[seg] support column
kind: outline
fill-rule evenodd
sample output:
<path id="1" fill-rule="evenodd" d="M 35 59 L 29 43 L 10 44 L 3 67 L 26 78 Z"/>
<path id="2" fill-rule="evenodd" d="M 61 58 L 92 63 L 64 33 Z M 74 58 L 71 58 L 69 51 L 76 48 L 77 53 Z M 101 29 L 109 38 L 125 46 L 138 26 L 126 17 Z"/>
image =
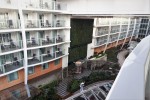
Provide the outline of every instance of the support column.
<path id="1" fill-rule="evenodd" d="M 128 27 L 127 31 L 126 36 L 122 45 L 121 50 L 126 42 L 126 39 L 128 35 L 129 31 L 130 23 L 130 19 L 129 17 L 128 23 Z"/>
<path id="2" fill-rule="evenodd" d="M 110 34 L 111 30 L 111 23 L 113 19 L 113 17 L 109 22 L 109 30 L 107 40 L 107 42 L 104 49 L 103 53 L 105 53 L 106 50 L 109 43 Z"/>
<path id="3" fill-rule="evenodd" d="M 150 19 L 149 19 L 146 32 L 145 37 L 148 35 L 149 26 L 150 20 Z"/>
<path id="4" fill-rule="evenodd" d="M 120 28 L 118 38 L 116 44 L 115 48 L 116 47 L 117 47 L 119 40 L 121 32 L 122 26 L 122 19 L 121 17 L 120 24 Z"/>
<path id="5" fill-rule="evenodd" d="M 135 31 L 136 25 L 136 19 L 134 19 L 134 27 L 131 38 L 130 39 L 129 44 L 131 42 Z"/>

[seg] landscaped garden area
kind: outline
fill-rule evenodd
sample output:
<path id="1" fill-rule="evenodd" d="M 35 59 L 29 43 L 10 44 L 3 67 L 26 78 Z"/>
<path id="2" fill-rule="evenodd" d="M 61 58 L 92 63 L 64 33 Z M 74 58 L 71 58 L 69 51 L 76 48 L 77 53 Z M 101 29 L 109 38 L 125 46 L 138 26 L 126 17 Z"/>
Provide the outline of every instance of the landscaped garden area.
<path id="1" fill-rule="evenodd" d="M 82 68 L 82 73 L 80 74 L 76 74 L 75 72 L 76 70 L 76 66 L 73 64 L 72 63 L 68 73 L 72 76 L 70 76 L 68 77 L 72 80 L 70 81 L 68 81 L 66 90 L 69 94 L 70 95 L 79 90 L 80 88 L 80 84 L 81 82 L 85 82 L 85 84 L 83 85 L 87 86 L 96 82 L 108 80 L 115 80 L 116 77 L 120 69 L 119 65 L 117 63 L 117 56 L 119 49 L 120 48 L 112 48 L 108 50 L 107 49 L 106 53 L 102 53 L 96 54 L 96 53 L 87 60 L 86 64 L 86 68 L 85 69 L 85 64 Z M 60 83 L 64 82 L 60 80 L 56 80 L 48 84 L 39 86 L 40 94 L 34 97 L 32 100 L 61 100 L 62 98 L 61 96 L 57 94 L 57 87 L 59 87 Z M 85 76 L 81 74 L 83 74 L 86 73 L 87 70 L 89 73 L 89 74 Z M 76 76 L 78 75 L 83 77 L 78 78 Z M 93 66 L 95 66 L 95 68 L 93 69 L 90 68 Z M 71 74 L 69 73 L 70 71 L 71 73 Z"/>

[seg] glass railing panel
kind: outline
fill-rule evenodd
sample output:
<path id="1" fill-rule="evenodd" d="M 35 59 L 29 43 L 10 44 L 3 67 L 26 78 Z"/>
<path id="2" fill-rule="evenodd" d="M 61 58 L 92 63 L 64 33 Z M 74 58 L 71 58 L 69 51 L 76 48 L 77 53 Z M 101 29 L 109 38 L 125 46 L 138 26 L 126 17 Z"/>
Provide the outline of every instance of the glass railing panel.
<path id="1" fill-rule="evenodd" d="M 13 41 L 0 43 L 0 52 L 1 52 L 4 53 L 2 52 L 7 52 L 19 49 L 21 49 L 23 46 L 22 40 L 19 41 L 15 41 L 11 40 Z"/>
<path id="2" fill-rule="evenodd" d="M 65 55 L 65 50 L 58 50 L 60 51 L 55 51 L 55 56 L 56 58 L 61 56 Z"/>
<path id="3" fill-rule="evenodd" d="M 36 64 L 42 62 L 42 56 L 31 55 L 33 56 L 28 56 L 28 65 Z"/>
<path id="4" fill-rule="evenodd" d="M 0 74 L 4 74 L 4 73 L 12 71 L 17 69 L 23 67 L 23 65 L 24 59 L 19 59 L 21 60 L 14 59 L 14 61 L 9 61 L 11 62 L 8 61 L 6 62 L 2 65 L 0 65 Z"/>
<path id="5" fill-rule="evenodd" d="M 67 4 L 59 2 L 55 2 L 55 10 L 67 10 Z"/>
<path id="6" fill-rule="evenodd" d="M 49 53 L 49 52 L 45 54 L 42 54 L 42 61 L 46 61 L 51 60 L 55 58 L 55 53 Z"/>
<path id="7" fill-rule="evenodd" d="M 20 20 L 16 20 L 8 19 L 2 19 L 4 20 L 0 19 L 0 29 L 19 29 L 20 27 Z"/>
<path id="8" fill-rule="evenodd" d="M 56 43 L 55 42 L 55 38 L 51 38 L 47 37 L 48 38 L 42 38 L 38 39 L 40 40 L 40 45 L 44 46 L 42 45 L 48 45 Z"/>
<path id="9" fill-rule="evenodd" d="M 35 47 L 40 45 L 40 39 L 36 39 L 32 38 L 34 39 L 27 39 L 27 47 Z"/>

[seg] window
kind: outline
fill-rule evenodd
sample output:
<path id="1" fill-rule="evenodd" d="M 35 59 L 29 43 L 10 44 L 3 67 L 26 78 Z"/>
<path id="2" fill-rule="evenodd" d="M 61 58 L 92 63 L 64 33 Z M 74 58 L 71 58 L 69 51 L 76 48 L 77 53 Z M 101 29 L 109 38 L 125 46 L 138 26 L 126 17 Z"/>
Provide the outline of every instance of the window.
<path id="1" fill-rule="evenodd" d="M 6 77 L 8 77 L 8 81 L 10 82 L 14 80 L 17 80 L 18 78 L 18 72 L 15 72 L 10 74 Z"/>
<path id="2" fill-rule="evenodd" d="M 48 63 L 44 63 L 42 66 L 42 68 L 43 70 L 48 68 Z"/>
<path id="3" fill-rule="evenodd" d="M 60 63 L 60 59 L 56 60 L 55 60 L 54 64 L 55 62 L 55 65 L 58 65 Z"/>
<path id="4" fill-rule="evenodd" d="M 29 67 L 28 70 L 28 75 L 30 75 L 34 73 L 34 67 Z"/>

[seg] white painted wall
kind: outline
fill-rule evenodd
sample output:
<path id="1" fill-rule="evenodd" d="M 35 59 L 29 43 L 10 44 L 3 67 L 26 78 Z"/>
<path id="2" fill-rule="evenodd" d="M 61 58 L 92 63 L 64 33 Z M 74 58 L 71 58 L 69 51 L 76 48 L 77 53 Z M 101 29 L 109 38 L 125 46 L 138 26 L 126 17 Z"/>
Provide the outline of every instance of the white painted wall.
<path id="1" fill-rule="evenodd" d="M 56 0 L 62 2 L 63 2 L 67 4 L 67 10 L 73 12 L 71 13 L 80 14 L 149 14 L 150 12 L 150 1 L 148 0 Z"/>
<path id="2" fill-rule="evenodd" d="M 95 48 L 91 49 L 93 45 L 92 43 L 91 43 L 87 45 L 87 58 L 88 58 L 93 55 L 94 55 L 94 49 Z"/>

